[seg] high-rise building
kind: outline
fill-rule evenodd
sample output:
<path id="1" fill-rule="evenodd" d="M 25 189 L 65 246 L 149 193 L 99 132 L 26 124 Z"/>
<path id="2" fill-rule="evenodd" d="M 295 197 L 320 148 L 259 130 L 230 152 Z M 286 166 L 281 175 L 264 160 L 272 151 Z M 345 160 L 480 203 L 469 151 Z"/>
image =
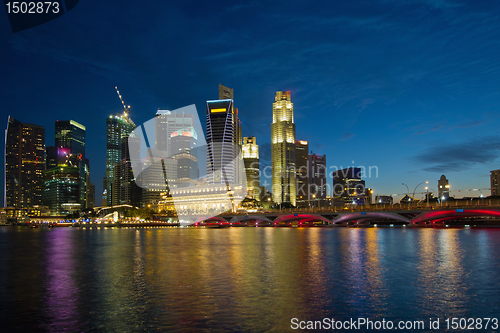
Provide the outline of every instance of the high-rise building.
<path id="1" fill-rule="evenodd" d="M 243 140 L 242 152 L 247 182 L 247 190 L 249 195 L 257 200 L 260 200 L 260 174 L 259 153 L 259 149 L 255 137 L 245 137 Z"/>
<path id="2" fill-rule="evenodd" d="M 240 152 L 242 148 L 242 123 L 239 117 L 239 110 L 234 105 L 234 90 L 219 83 L 219 100 L 229 99 L 233 100 L 233 117 L 235 133 L 234 136 L 236 140 L 235 142 Z M 238 184 L 243 179 L 244 175 L 244 165 L 242 156 L 238 151 L 237 156 L 235 163 L 235 167 L 237 171 L 236 175 Z"/>
<path id="3" fill-rule="evenodd" d="M 87 194 L 90 184 L 90 178 L 89 161 L 85 157 L 85 139 L 86 127 L 74 120 L 62 121 L 57 120 L 55 124 L 55 148 L 57 152 L 57 166 L 62 165 L 67 165 L 70 159 L 74 161 L 75 166 L 78 166 L 79 170 L 79 180 L 80 184 L 79 189 L 79 202 L 82 208 L 88 208 L 86 202 Z M 52 162 L 52 155 L 48 161 Z"/>
<path id="4" fill-rule="evenodd" d="M 323 200 L 321 199 L 326 199 L 327 193 L 327 186 L 326 175 L 327 171 L 326 162 L 326 155 L 317 155 L 311 152 L 308 156 L 309 182 L 309 200 L 314 199 Z"/>
<path id="5" fill-rule="evenodd" d="M 157 207 L 158 203 L 162 200 L 162 193 L 169 193 L 174 187 L 177 177 L 177 160 L 169 157 L 154 157 L 152 158 L 148 157 L 143 160 L 144 168 L 138 177 L 138 181 L 142 186 L 142 193 L 141 204 L 145 207 Z"/>
<path id="6" fill-rule="evenodd" d="M 440 200 L 447 200 L 449 199 L 449 195 L 450 189 L 449 181 L 447 180 L 445 175 L 442 175 L 438 181 L 438 195 Z"/>
<path id="7" fill-rule="evenodd" d="M 192 185 L 198 177 L 197 159 L 196 152 L 197 139 L 197 135 L 193 127 L 190 127 L 171 134 L 172 155 L 171 157 L 177 160 L 177 171 L 176 186 L 183 187 Z"/>
<path id="8" fill-rule="evenodd" d="M 123 137 L 121 141 L 121 161 L 115 164 L 114 169 L 111 200 L 111 203 L 114 207 L 115 205 L 128 204 L 137 207 L 141 206 L 140 199 L 141 201 L 142 190 L 136 185 L 133 173 L 131 162 L 130 153 L 131 151 L 140 154 L 140 140 L 133 131 L 128 137 Z"/>
<path id="9" fill-rule="evenodd" d="M 333 172 L 333 197 L 338 201 L 340 201 L 346 204 L 364 204 L 365 200 L 366 190 L 365 181 L 361 179 L 362 175 L 361 168 L 352 167 L 344 169 Z"/>
<path id="10" fill-rule="evenodd" d="M 491 187 L 490 185 L 491 191 L 491 195 L 494 196 L 500 196 L 500 169 L 496 170 L 494 170 L 490 171 L 490 179 Z"/>
<path id="11" fill-rule="evenodd" d="M 66 215 L 83 208 L 80 199 L 80 171 L 78 165 L 61 165 L 44 172 L 44 180 L 43 205 L 48 206 L 52 215 Z"/>
<path id="12" fill-rule="evenodd" d="M 106 172 L 104 180 L 103 204 L 110 207 L 112 204 L 112 193 L 114 177 L 114 167 L 122 158 L 122 139 L 129 136 L 132 130 L 136 127 L 133 121 L 129 117 L 127 112 L 125 112 L 121 115 L 117 114 L 106 119 L 107 131 L 106 162 Z"/>
<path id="13" fill-rule="evenodd" d="M 230 98 L 225 100 L 219 100 L 207 101 L 207 179 L 210 184 L 217 184 L 236 183 L 238 179 L 238 165 L 237 161 L 238 153 L 237 134 L 233 103 Z"/>
<path id="14" fill-rule="evenodd" d="M 28 208 L 42 203 L 43 172 L 45 168 L 45 131 L 44 127 L 36 125 L 22 123 L 9 115 L 5 138 L 5 156 L 4 207 Z"/>
<path id="15" fill-rule="evenodd" d="M 82 158 L 85 157 L 85 136 L 86 128 L 82 125 L 77 122 L 72 120 L 65 121 L 61 121 L 57 120 L 55 124 L 55 147 L 59 147 L 68 148 L 73 155 L 77 155 L 81 154 Z"/>
<path id="16" fill-rule="evenodd" d="M 303 206 L 308 204 L 307 201 L 310 200 L 309 195 L 310 190 L 309 185 L 309 166 L 308 155 L 309 148 L 308 141 L 300 140 L 295 140 L 296 158 L 296 164 L 297 192 L 296 197 L 298 206 Z"/>
<path id="17" fill-rule="evenodd" d="M 273 122 L 271 126 L 272 169 L 272 189 L 273 201 L 278 204 L 287 203 L 291 203 L 294 207 L 296 204 L 296 170 L 295 165 L 296 161 L 295 140 L 295 126 L 293 116 L 293 104 L 291 101 L 291 95 L 290 91 L 278 91 L 275 95 L 275 101 L 273 104 Z"/>
<path id="18" fill-rule="evenodd" d="M 181 133 L 187 129 L 190 132 L 194 132 L 193 126 L 194 122 L 193 114 L 173 113 L 168 110 L 158 110 L 155 119 L 155 149 L 158 151 L 164 151 L 166 156 L 171 156 L 176 153 L 171 150 L 172 140 L 171 142 L 172 133 L 181 131 Z"/>

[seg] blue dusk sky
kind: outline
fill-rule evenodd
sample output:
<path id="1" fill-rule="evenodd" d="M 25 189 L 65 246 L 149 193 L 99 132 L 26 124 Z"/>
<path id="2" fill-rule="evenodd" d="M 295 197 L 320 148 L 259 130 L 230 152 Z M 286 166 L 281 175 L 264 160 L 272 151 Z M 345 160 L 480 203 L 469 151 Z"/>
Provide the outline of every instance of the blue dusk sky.
<path id="1" fill-rule="evenodd" d="M 318 154 L 326 154 L 328 167 L 375 166 L 379 169 L 365 183 L 380 195 L 396 194 L 396 202 L 406 191 L 405 182 L 412 190 L 418 183 L 429 180 L 431 189 L 436 190 L 439 177 L 444 173 L 450 181 L 453 197 L 478 196 L 481 192 L 464 190 L 489 188 L 489 172 L 500 167 L 500 2 L 435 0 L 419 1 L 261 1 L 240 3 L 233 1 L 110 1 L 82 0 L 68 13 L 48 23 L 12 34 L 6 11 L 0 12 L 0 75 L 1 127 L 6 128 L 8 114 L 23 122 L 41 125 L 46 128 L 46 145 L 54 145 L 54 121 L 73 119 L 87 127 L 86 155 L 90 160 L 92 181 L 96 186 L 96 204 L 100 206 L 106 155 L 106 118 L 123 110 L 114 88 L 118 86 L 136 125 L 153 118 L 158 108 L 176 109 L 195 103 L 204 126 L 207 100 L 217 99 L 219 82 L 233 88 L 243 125 L 243 136 L 256 136 L 261 152 L 261 166 L 270 165 L 270 126 L 275 91 L 291 90 L 297 139 L 310 141 L 310 150 Z"/>

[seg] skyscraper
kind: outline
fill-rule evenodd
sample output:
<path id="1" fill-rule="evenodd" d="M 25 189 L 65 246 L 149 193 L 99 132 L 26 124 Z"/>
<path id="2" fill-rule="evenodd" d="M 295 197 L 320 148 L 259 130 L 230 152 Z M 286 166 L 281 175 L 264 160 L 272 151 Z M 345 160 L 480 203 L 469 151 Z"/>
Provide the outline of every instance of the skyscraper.
<path id="1" fill-rule="evenodd" d="M 105 177 L 104 179 L 103 204 L 109 207 L 112 203 L 112 192 L 114 176 L 114 165 L 122 160 L 122 138 L 129 136 L 132 130 L 136 127 L 133 121 L 128 117 L 128 113 L 126 111 L 121 115 L 117 114 L 106 119 L 107 130 L 106 171 Z"/>
<path id="2" fill-rule="evenodd" d="M 76 210 L 84 208 L 81 203 L 80 194 L 81 179 L 80 179 L 79 165 L 60 165 L 44 172 L 44 181 L 43 204 L 48 207 L 52 215 L 66 215 L 71 213 Z"/>
<path id="3" fill-rule="evenodd" d="M 297 189 L 297 193 L 296 197 L 297 201 L 297 205 L 306 205 L 308 204 L 310 188 L 309 187 L 309 167 L 308 156 L 309 146 L 307 141 L 301 140 L 295 140 L 296 154 L 296 167 Z"/>
<path id="4" fill-rule="evenodd" d="M 44 173 L 44 189 L 43 201 L 53 214 L 67 214 L 73 211 L 92 207 L 93 205 L 90 193 L 91 189 L 89 160 L 85 156 L 85 126 L 73 120 L 63 121 L 58 120 L 55 124 L 55 146 L 48 146 L 46 152 L 46 170 Z"/>
<path id="5" fill-rule="evenodd" d="M 237 157 L 235 161 L 235 167 L 237 171 L 235 175 L 237 176 L 236 180 L 238 183 L 243 180 L 244 174 L 244 165 L 243 161 L 242 156 L 239 152 L 242 148 L 242 123 L 239 117 L 239 110 L 235 107 L 234 102 L 234 90 L 219 83 L 219 100 L 229 99 L 233 100 L 233 119 L 235 132 L 234 136 L 236 145 L 239 150 L 236 155 Z"/>
<path id="6" fill-rule="evenodd" d="M 55 145 L 59 158 L 61 150 L 66 151 L 66 158 L 73 156 L 79 168 L 79 180 L 80 184 L 79 189 L 79 203 L 81 204 L 81 208 L 87 208 L 86 199 L 90 184 L 87 183 L 90 177 L 89 172 L 89 161 L 85 157 L 85 139 L 86 127 L 74 120 L 62 121 L 57 120 L 55 124 Z M 58 165 L 62 163 L 62 161 L 58 161 Z"/>
<path id="7" fill-rule="evenodd" d="M 177 174 L 176 183 L 174 186 L 182 187 L 192 185 L 198 177 L 197 158 L 196 154 L 195 154 L 197 142 L 197 134 L 193 127 L 190 127 L 171 133 L 171 146 L 172 156 L 177 162 Z"/>
<path id="8" fill-rule="evenodd" d="M 9 115 L 5 138 L 5 153 L 4 206 L 23 208 L 42 204 L 42 190 L 43 182 L 42 175 L 45 168 L 45 131 L 44 127 L 36 125 L 22 123 Z"/>
<path id="9" fill-rule="evenodd" d="M 57 120 L 55 124 L 55 147 L 61 147 L 70 149 L 71 154 L 77 155 L 81 154 L 83 159 L 85 156 L 85 134 L 86 128 L 82 125 L 77 122 L 72 120 L 65 121 L 61 121 Z"/>
<path id="10" fill-rule="evenodd" d="M 260 177 L 259 152 L 255 137 L 245 137 L 243 140 L 242 152 L 245 169 L 246 176 L 247 180 L 247 188 L 248 194 L 257 200 L 260 200 Z"/>
<path id="11" fill-rule="evenodd" d="M 272 189 L 273 201 L 278 204 L 291 203 L 294 207 L 296 204 L 296 175 L 295 126 L 293 116 L 293 104 L 291 101 L 291 95 L 290 91 L 278 91 L 275 95 L 275 101 L 273 104 L 273 122 L 271 125 L 272 171 Z"/>
<path id="12" fill-rule="evenodd" d="M 326 199 L 327 192 L 326 173 L 326 155 L 317 155 L 311 152 L 308 156 L 309 172 L 309 183 L 310 185 L 309 200 L 313 199 Z"/>
<path id="13" fill-rule="evenodd" d="M 238 154 L 237 135 L 233 104 L 233 100 L 229 99 L 219 100 L 207 101 L 207 179 L 210 184 L 216 184 L 237 183 L 238 171 L 237 158 Z"/>
<path id="14" fill-rule="evenodd" d="M 362 171 L 361 168 L 355 167 L 349 167 L 349 168 L 338 170 L 332 173 L 333 181 L 333 195 L 336 200 L 343 203 L 348 204 L 363 204 L 366 191 L 365 181 L 361 179 L 362 175 Z"/>
<path id="15" fill-rule="evenodd" d="M 176 153 L 171 150 L 172 140 L 171 142 L 172 133 L 181 131 L 192 128 L 194 123 L 194 119 L 192 114 L 174 113 L 168 110 L 158 110 L 155 119 L 155 150 L 166 152 L 165 156 L 170 156 Z"/>

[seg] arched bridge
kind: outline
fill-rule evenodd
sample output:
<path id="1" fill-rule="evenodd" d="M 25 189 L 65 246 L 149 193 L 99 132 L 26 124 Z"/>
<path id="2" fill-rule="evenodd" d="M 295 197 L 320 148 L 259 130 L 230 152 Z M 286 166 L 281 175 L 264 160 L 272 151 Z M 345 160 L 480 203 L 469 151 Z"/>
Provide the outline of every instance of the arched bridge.
<path id="1" fill-rule="evenodd" d="M 295 213 L 271 214 L 273 213 L 246 215 L 223 215 L 215 217 L 203 217 L 193 220 L 191 225 L 206 226 L 264 226 L 285 227 L 298 226 L 296 227 L 317 226 L 369 226 L 375 223 L 389 224 L 396 223 L 412 226 L 435 225 L 444 224 L 452 220 L 456 220 L 468 218 L 495 217 L 500 218 L 500 209 L 481 208 L 479 209 L 449 209 L 424 211 L 420 210 L 416 211 L 384 211 L 362 212 L 355 212 Z M 474 222 L 482 223 L 479 220 Z"/>
<path id="2" fill-rule="evenodd" d="M 420 225 L 435 224 L 444 224 L 452 220 L 458 220 L 467 218 L 482 217 L 495 217 L 500 218 L 500 210 L 494 209 L 484 209 L 456 209 L 450 210 L 450 209 L 434 211 L 427 211 L 423 212 L 417 216 L 411 221 L 411 225 L 416 226 Z"/>

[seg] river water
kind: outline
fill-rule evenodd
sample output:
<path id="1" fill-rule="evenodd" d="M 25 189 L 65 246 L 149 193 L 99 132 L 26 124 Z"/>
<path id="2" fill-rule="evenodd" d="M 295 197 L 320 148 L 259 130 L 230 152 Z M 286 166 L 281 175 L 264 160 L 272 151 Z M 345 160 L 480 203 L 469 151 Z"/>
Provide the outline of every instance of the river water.
<path id="1" fill-rule="evenodd" d="M 217 229 L 171 228 L 141 229 L 103 229 L 0 227 L 0 323 L 2 331 L 73 332 L 197 331 L 274 332 L 290 331 L 298 325 L 306 328 L 307 321 L 342 320 L 365 318 L 374 321 L 423 321 L 425 325 L 420 331 L 432 331 L 430 321 L 439 319 L 440 331 L 446 331 L 446 318 L 500 318 L 500 228 L 449 229 L 373 228 L 239 228 Z"/>

